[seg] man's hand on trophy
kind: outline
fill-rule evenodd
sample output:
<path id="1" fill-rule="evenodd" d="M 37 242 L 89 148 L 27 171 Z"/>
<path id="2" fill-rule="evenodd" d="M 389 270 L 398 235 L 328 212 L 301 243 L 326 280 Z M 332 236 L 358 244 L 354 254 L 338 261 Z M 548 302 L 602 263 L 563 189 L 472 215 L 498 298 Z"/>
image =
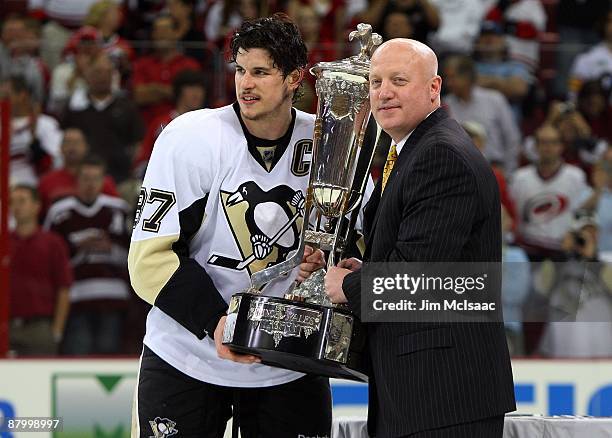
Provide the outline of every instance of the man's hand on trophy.
<path id="1" fill-rule="evenodd" d="M 302 261 L 299 267 L 299 271 L 297 279 L 298 282 L 302 282 L 308 278 L 312 273 L 320 269 L 325 267 L 325 256 L 322 250 L 319 249 L 315 250 L 306 244 Z"/>
<path id="2" fill-rule="evenodd" d="M 222 344 L 223 337 L 223 333 L 227 316 L 223 316 L 219 321 L 215 330 L 214 335 L 214 340 L 218 357 L 225 359 L 234 361 L 239 363 L 250 364 L 257 363 L 261 363 L 261 359 L 257 356 L 235 353 L 230 350 L 227 346 Z"/>
<path id="3" fill-rule="evenodd" d="M 347 303 L 347 300 L 342 288 L 344 277 L 352 271 L 350 270 L 336 266 L 329 269 L 325 277 L 324 286 L 325 284 L 325 292 L 332 303 L 337 304 Z"/>
<path id="4" fill-rule="evenodd" d="M 353 272 L 360 270 L 362 266 L 362 261 L 356 258 L 352 258 L 348 259 L 344 259 L 340 261 L 337 265 L 337 267 L 342 268 L 348 269 Z"/>

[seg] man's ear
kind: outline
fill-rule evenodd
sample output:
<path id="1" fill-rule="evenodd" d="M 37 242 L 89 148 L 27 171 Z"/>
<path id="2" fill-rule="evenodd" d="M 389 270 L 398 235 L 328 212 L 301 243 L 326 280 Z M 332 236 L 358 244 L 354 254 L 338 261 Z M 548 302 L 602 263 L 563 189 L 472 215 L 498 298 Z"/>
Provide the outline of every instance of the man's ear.
<path id="1" fill-rule="evenodd" d="M 436 75 L 431 81 L 431 85 L 430 92 L 432 97 L 432 101 L 436 100 L 440 95 L 441 94 L 442 78 L 438 75 Z"/>
<path id="2" fill-rule="evenodd" d="M 289 87 L 293 89 L 295 89 L 299 86 L 302 81 L 304 77 L 304 70 L 302 69 L 296 69 L 288 75 L 287 79 Z"/>

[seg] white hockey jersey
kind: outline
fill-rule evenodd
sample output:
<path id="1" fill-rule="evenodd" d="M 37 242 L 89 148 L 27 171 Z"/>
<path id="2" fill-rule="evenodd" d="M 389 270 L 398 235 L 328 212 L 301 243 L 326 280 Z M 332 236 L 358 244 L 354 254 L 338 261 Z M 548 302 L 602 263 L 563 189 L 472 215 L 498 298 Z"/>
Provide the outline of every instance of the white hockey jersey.
<path id="1" fill-rule="evenodd" d="M 535 245 L 556 250 L 560 249 L 563 237 L 570 228 L 574 213 L 580 206 L 580 201 L 585 199 L 585 192 L 590 191 L 584 172 L 578 167 L 564 163 L 552 178 L 544 179 L 540 176 L 535 165 L 529 165 L 517 170 L 513 176 L 510 193 L 515 203 L 519 218 L 519 233 L 526 242 Z"/>
<path id="2" fill-rule="evenodd" d="M 231 105 L 218 109 L 193 111 L 176 118 L 163 131 L 156 142 L 143 183 L 130 247 L 129 266 L 132 285 L 140 296 L 154 306 L 148 316 L 144 343 L 160 357 L 177 369 L 194 378 L 217 385 L 239 387 L 258 387 L 282 384 L 299 378 L 303 374 L 258 364 L 246 365 L 218 358 L 213 339 L 206 335 L 206 322 L 223 310 L 232 295 L 247 288 L 252 273 L 283 260 L 298 246 L 311 158 L 314 116 L 297 110 L 287 149 L 270 170 L 250 152 L 238 116 Z M 296 277 L 297 271 L 269 283 L 264 290 L 266 295 L 282 296 Z"/>

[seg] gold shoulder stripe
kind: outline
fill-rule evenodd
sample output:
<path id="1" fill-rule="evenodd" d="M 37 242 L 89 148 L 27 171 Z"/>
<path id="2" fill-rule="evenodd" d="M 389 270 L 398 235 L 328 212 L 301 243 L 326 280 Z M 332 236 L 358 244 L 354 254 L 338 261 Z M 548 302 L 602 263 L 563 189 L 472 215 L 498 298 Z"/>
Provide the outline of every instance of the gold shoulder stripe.
<path id="1" fill-rule="evenodd" d="M 132 241 L 130 247 L 128 258 L 128 266 L 131 283 L 138 296 L 150 304 L 154 304 L 154 302 L 161 290 L 179 267 L 179 259 L 176 253 L 172 249 L 172 244 L 179 239 L 179 235 L 173 235 L 153 238 L 140 241 Z"/>

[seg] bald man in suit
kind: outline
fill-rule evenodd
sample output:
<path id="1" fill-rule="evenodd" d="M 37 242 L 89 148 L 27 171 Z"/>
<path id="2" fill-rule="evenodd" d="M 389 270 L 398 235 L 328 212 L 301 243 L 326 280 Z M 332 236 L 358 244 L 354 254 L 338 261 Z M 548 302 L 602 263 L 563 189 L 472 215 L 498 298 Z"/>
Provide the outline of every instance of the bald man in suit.
<path id="1" fill-rule="evenodd" d="M 370 98 L 373 116 L 382 128 L 393 140 L 383 177 L 379 181 L 365 210 L 366 251 L 364 260 L 370 262 L 501 262 L 501 233 L 499 192 L 495 177 L 488 164 L 460 126 L 440 105 L 441 78 L 437 73 L 437 59 L 431 48 L 414 40 L 393 39 L 380 46 L 372 57 L 370 75 Z M 395 437 L 428 438 L 487 438 L 502 437 L 504 414 L 515 409 L 511 366 L 502 323 L 476 323 L 404 322 L 404 323 L 366 323 L 372 371 L 370 379 L 368 427 L 370 435 L 380 438 Z M 347 303 L 354 313 L 361 314 L 361 261 L 349 258 L 330 269 L 325 278 L 326 292 L 334 303 Z M 310 252 L 301 270 L 306 273 L 316 265 L 317 252 Z"/>

